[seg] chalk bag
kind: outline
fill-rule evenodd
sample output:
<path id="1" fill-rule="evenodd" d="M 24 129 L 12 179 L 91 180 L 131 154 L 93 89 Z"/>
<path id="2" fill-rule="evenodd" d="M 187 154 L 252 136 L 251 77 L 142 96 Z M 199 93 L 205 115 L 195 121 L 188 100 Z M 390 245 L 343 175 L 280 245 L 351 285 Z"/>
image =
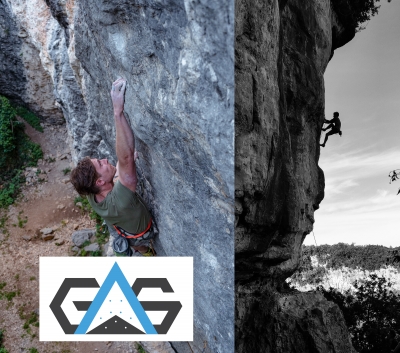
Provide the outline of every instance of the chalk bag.
<path id="1" fill-rule="evenodd" d="M 118 237 L 114 239 L 113 246 L 113 250 L 115 255 L 118 256 L 132 256 L 132 250 L 130 247 L 127 239 L 121 236 L 118 236 Z"/>

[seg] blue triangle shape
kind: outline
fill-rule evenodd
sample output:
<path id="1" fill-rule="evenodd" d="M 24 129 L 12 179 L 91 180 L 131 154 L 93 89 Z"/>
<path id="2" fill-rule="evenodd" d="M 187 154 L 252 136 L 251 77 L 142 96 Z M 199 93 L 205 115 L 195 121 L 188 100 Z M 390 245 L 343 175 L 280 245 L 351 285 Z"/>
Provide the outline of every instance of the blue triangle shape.
<path id="1" fill-rule="evenodd" d="M 115 282 L 118 284 L 129 303 L 139 320 L 147 335 L 148 334 L 157 334 L 157 332 L 152 324 L 143 308 L 121 270 L 117 263 L 115 263 L 106 278 L 99 290 L 74 334 L 85 334 L 111 289 Z"/>

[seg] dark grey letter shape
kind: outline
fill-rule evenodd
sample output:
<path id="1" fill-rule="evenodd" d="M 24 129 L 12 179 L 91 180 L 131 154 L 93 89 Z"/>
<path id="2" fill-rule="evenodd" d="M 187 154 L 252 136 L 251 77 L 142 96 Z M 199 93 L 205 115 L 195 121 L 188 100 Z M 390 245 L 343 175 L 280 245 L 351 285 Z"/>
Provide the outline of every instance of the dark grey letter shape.
<path id="1" fill-rule="evenodd" d="M 73 301 L 74 304 L 78 312 L 79 311 L 87 311 L 90 306 L 92 302 L 93 301 Z"/>
<path id="2" fill-rule="evenodd" d="M 178 301 L 140 301 L 142 306 L 145 311 L 168 311 L 164 319 L 161 324 L 157 325 L 153 325 L 158 334 L 167 334 L 168 330 L 172 325 L 179 312 L 183 305 Z"/>
<path id="3" fill-rule="evenodd" d="M 77 329 L 78 325 L 71 325 L 67 317 L 63 311 L 61 307 L 62 304 L 70 289 L 73 288 L 98 288 L 100 287 L 98 283 L 95 278 L 66 278 L 63 282 L 61 286 L 50 305 L 51 310 L 60 324 L 65 334 L 74 334 L 75 330 Z"/>
<path id="4" fill-rule="evenodd" d="M 132 289 L 137 297 L 142 289 L 145 288 L 159 288 L 164 292 L 174 292 L 167 279 L 165 278 L 137 278 L 133 284 Z"/>
<path id="5" fill-rule="evenodd" d="M 168 311 L 164 319 L 160 325 L 153 325 L 158 334 L 166 334 L 177 316 L 179 312 L 183 305 L 178 301 L 140 301 L 142 306 L 145 311 Z M 132 287 L 133 291 L 137 297 L 143 288 L 160 288 L 164 292 L 174 292 L 167 279 L 165 278 L 137 278 Z"/>

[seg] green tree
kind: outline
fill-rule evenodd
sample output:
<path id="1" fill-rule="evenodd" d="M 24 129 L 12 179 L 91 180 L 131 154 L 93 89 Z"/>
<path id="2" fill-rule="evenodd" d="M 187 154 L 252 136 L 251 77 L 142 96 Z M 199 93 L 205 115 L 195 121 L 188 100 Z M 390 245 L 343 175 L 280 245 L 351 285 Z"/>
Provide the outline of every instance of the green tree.
<path id="1" fill-rule="evenodd" d="M 0 167 L 2 171 L 11 169 L 16 156 L 17 148 L 17 136 L 20 130 L 23 130 L 23 125 L 15 119 L 16 113 L 15 109 L 10 105 L 8 100 L 4 97 L 0 97 L 0 163 Z"/>
<path id="2" fill-rule="evenodd" d="M 24 182 L 23 169 L 27 166 L 36 166 L 39 159 L 43 158 L 43 153 L 39 145 L 32 142 L 24 132 L 24 124 L 18 121 L 16 117 L 16 109 L 12 107 L 7 98 L 0 96 L 0 208 L 6 207 L 13 203 L 20 189 L 21 182 Z"/>

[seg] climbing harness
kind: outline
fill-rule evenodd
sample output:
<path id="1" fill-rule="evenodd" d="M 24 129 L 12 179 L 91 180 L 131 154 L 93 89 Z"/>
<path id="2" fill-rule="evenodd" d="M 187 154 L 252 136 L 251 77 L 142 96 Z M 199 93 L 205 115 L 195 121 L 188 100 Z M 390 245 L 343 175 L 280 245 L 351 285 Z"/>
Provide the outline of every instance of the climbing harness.
<path id="1" fill-rule="evenodd" d="M 136 234 L 130 233 L 121 228 L 121 227 L 114 225 L 113 226 L 119 235 L 125 238 L 130 239 L 135 239 L 143 236 L 148 232 L 149 232 L 152 225 L 152 221 L 150 218 L 150 220 L 145 230 L 146 231 L 140 232 L 142 233 Z"/>
<path id="2" fill-rule="evenodd" d="M 145 240 L 149 239 L 150 241 L 150 246 L 146 253 L 142 254 L 144 256 L 156 256 L 156 251 L 155 253 L 154 245 L 152 241 L 151 236 L 152 220 L 150 219 L 149 223 L 144 231 L 138 234 L 129 233 L 122 228 L 118 226 L 114 225 L 113 226 L 117 233 L 118 233 L 119 237 L 118 239 L 122 239 L 127 243 L 129 248 L 128 240 L 126 239 L 136 239 L 141 237 Z M 123 255 L 118 255 L 121 256 L 132 256 L 130 255 L 126 255 L 123 251 Z M 121 244 L 124 241 L 120 240 Z M 114 248 L 114 252 L 117 253 L 117 252 Z M 147 233 L 149 236 L 145 237 Z"/>

